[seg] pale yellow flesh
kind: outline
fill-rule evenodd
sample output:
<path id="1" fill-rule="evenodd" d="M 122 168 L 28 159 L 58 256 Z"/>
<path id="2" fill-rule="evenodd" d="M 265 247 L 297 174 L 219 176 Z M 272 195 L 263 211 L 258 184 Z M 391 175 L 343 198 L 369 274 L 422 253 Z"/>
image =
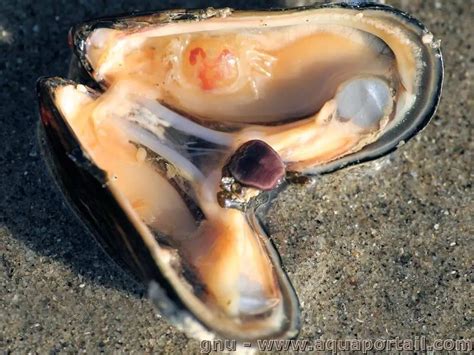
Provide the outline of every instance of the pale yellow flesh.
<path id="1" fill-rule="evenodd" d="M 116 62 L 110 62 L 110 53 L 97 40 L 90 45 L 92 65 L 97 68 L 108 67 L 103 74 L 106 81 L 111 83 L 132 78 L 156 87 L 157 99 L 194 117 L 204 120 L 243 123 L 269 123 L 304 117 L 319 111 L 326 101 L 332 98 L 338 86 L 355 75 L 389 75 L 393 65 L 393 59 L 389 53 L 381 54 L 377 40 L 360 31 L 351 31 L 337 27 L 300 33 L 299 26 L 291 28 L 245 33 L 201 33 L 149 38 L 131 51 L 121 51 Z M 113 38 L 120 35 L 111 30 L 99 30 L 104 38 Z"/>
<path id="2" fill-rule="evenodd" d="M 251 31 L 230 31 L 200 32 L 170 36 L 130 35 L 117 30 L 101 29 L 94 32 L 88 42 L 89 58 L 99 78 L 107 82 L 113 87 L 122 83 L 133 83 L 135 94 L 140 93 L 148 99 L 158 101 L 191 117 L 210 122 L 214 121 L 242 125 L 253 123 L 243 129 L 233 143 L 233 148 L 251 139 L 262 139 L 273 147 L 292 170 L 303 171 L 313 166 L 323 164 L 359 149 L 376 139 L 387 121 L 370 130 L 363 130 L 351 124 L 324 123 L 321 114 L 329 121 L 335 114 L 336 107 L 329 105 L 340 85 L 352 78 L 367 75 L 391 79 L 396 69 L 393 55 L 381 40 L 364 32 L 339 25 L 313 26 L 298 25 Z M 273 135 L 274 129 L 256 126 L 309 116 L 314 116 L 300 124 L 300 129 L 292 129 L 292 125 L 278 125 L 278 134 Z M 394 89 L 399 89 L 398 83 L 394 83 Z"/>
<path id="3" fill-rule="evenodd" d="M 148 159 L 146 151 L 132 144 L 115 117 L 104 113 L 104 107 L 109 106 L 110 95 L 106 94 L 95 100 L 91 99 L 72 86 L 66 86 L 56 90 L 56 100 L 60 109 L 92 160 L 107 173 L 109 183 L 125 197 L 144 223 L 179 245 L 182 256 L 198 271 L 201 282 L 206 285 L 208 293 L 205 301 L 214 303 L 231 316 L 238 316 L 244 314 L 252 314 L 253 310 L 270 309 L 279 302 L 279 291 L 271 263 L 261 242 L 251 229 L 241 211 L 222 209 L 214 199 L 218 189 L 218 183 L 213 176 L 209 176 L 205 187 L 196 187 L 198 202 L 207 219 L 200 223 L 195 221 L 184 201 L 172 185 L 153 166 L 153 161 Z"/>

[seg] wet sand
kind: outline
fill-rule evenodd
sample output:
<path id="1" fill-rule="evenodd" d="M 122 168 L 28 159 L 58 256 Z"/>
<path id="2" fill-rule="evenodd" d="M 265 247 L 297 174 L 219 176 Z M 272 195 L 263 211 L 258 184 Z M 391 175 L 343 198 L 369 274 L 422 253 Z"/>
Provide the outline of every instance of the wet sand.
<path id="1" fill-rule="evenodd" d="M 466 338 L 472 335 L 472 259 L 473 251 L 472 152 L 473 94 L 472 81 L 474 57 L 472 45 L 474 3 L 470 1 L 387 1 L 420 18 L 441 41 L 446 63 L 446 78 L 441 105 L 431 124 L 417 137 L 383 160 L 322 177 L 311 187 L 291 187 L 278 197 L 268 215 L 269 228 L 302 304 L 302 326 L 300 339 L 410 338 L 425 335 L 429 341 L 438 338 Z M 0 350 L 19 352 L 80 351 L 199 352 L 199 342 L 188 338 L 154 313 L 143 289 L 111 263 L 68 209 L 48 176 L 36 143 L 37 104 L 33 86 L 39 76 L 66 75 L 68 63 L 67 31 L 70 26 L 84 19 L 139 9 L 153 9 L 152 1 L 124 1 L 107 6 L 97 1 L 7 1 L 0 12 L 0 101 L 1 105 L 0 158 Z M 162 2 L 176 6 L 177 1 Z M 240 2 L 256 6 L 258 2 Z"/>

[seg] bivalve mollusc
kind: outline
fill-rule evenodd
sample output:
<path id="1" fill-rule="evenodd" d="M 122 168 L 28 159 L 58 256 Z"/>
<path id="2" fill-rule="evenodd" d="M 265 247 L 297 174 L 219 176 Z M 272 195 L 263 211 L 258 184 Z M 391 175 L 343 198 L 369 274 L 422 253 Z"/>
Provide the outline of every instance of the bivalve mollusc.
<path id="1" fill-rule="evenodd" d="M 297 296 L 255 211 L 296 177 L 309 177 L 386 155 L 421 130 L 433 116 L 440 97 L 443 73 L 441 52 L 433 37 L 420 22 L 393 7 L 371 4 L 325 4 L 312 7 L 265 11 L 240 11 L 229 9 L 178 10 L 91 21 L 72 28 L 69 39 L 75 55 L 70 79 L 42 78 L 38 82 L 41 118 L 41 137 L 44 154 L 63 192 L 78 215 L 85 221 L 102 246 L 118 263 L 148 285 L 150 297 L 163 315 L 187 333 L 198 338 L 220 337 L 249 343 L 258 339 L 295 337 L 299 329 L 299 308 Z"/>

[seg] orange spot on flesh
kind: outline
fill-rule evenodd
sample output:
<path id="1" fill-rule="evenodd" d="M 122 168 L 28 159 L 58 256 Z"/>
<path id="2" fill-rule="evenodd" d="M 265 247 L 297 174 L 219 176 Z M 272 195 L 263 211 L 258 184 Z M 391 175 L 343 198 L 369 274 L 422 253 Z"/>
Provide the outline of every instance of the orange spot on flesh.
<path id="1" fill-rule="evenodd" d="M 197 70 L 197 76 L 200 82 L 201 89 L 208 91 L 226 84 L 226 80 L 232 79 L 233 72 L 235 64 L 235 59 L 233 54 L 228 49 L 224 49 L 214 60 L 208 59 L 205 51 L 200 47 L 196 47 L 189 52 L 189 63 L 193 66 L 199 64 Z"/>
<path id="2" fill-rule="evenodd" d="M 200 56 L 204 59 L 206 58 L 206 54 L 204 50 L 201 47 L 197 47 L 190 51 L 189 57 L 189 61 L 191 65 L 195 65 L 197 62 L 197 57 Z"/>

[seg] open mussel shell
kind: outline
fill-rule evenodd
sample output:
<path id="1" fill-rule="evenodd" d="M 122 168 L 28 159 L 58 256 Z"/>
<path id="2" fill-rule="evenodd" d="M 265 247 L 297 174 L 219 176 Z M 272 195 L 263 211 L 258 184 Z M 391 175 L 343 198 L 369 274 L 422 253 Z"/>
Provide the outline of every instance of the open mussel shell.
<path id="1" fill-rule="evenodd" d="M 91 21 L 73 28 L 69 39 L 76 56 L 71 63 L 71 81 L 58 78 L 39 79 L 38 86 L 41 117 L 41 134 L 45 155 L 52 171 L 74 210 L 87 224 L 103 247 L 118 263 L 148 285 L 150 297 L 163 314 L 189 335 L 199 338 L 217 337 L 249 342 L 259 339 L 296 337 L 299 327 L 298 299 L 280 263 L 280 259 L 259 219 L 269 200 L 289 182 L 386 155 L 422 129 L 434 113 L 440 97 L 443 72 L 442 57 L 437 43 L 421 23 L 404 13 L 390 7 L 378 5 L 327 4 L 304 8 L 266 11 L 235 11 L 230 9 L 178 10 Z"/>

